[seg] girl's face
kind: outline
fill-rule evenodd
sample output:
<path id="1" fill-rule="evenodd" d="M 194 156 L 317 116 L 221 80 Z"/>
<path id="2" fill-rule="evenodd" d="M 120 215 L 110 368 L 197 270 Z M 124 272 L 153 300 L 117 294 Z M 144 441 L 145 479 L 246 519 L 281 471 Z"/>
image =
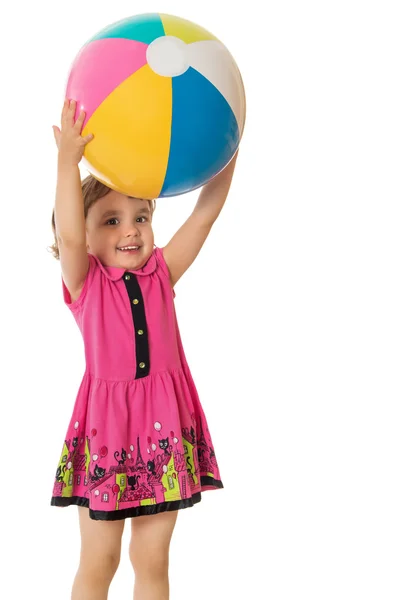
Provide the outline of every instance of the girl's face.
<path id="1" fill-rule="evenodd" d="M 87 248 L 90 253 L 97 256 L 104 266 L 122 267 L 128 270 L 135 270 L 144 266 L 151 254 L 154 246 L 154 238 L 151 221 L 150 204 L 147 200 L 135 199 L 112 190 L 108 194 L 95 202 L 89 209 L 86 220 L 86 234 Z M 127 246 L 138 246 L 137 250 L 132 252 L 118 249 Z"/>

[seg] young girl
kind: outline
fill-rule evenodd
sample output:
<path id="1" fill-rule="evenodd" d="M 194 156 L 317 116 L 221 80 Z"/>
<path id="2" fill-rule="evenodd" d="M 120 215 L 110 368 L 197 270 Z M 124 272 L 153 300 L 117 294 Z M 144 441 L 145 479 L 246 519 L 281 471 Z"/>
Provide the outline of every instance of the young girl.
<path id="1" fill-rule="evenodd" d="M 135 573 L 135 600 L 169 599 L 168 566 L 169 545 L 179 509 L 190 507 L 201 500 L 201 492 L 223 487 L 210 433 L 183 350 L 174 308 L 175 284 L 196 258 L 226 200 L 235 166 L 236 156 L 222 172 L 203 188 L 193 212 L 164 248 L 155 247 L 152 226 L 154 202 L 126 196 L 110 189 L 90 176 L 81 182 L 78 165 L 86 145 L 94 136 L 81 137 L 84 112 L 75 120 L 76 102 L 66 101 L 62 110 L 61 129 L 53 127 L 58 150 L 58 174 L 55 205 L 52 220 L 55 243 L 51 248 L 61 264 L 63 298 L 75 319 L 84 339 L 86 366 L 57 468 L 51 504 L 57 506 L 78 505 L 82 543 L 80 563 L 73 587 L 72 600 L 105 600 L 119 561 L 124 519 L 133 517 L 130 557 Z"/>

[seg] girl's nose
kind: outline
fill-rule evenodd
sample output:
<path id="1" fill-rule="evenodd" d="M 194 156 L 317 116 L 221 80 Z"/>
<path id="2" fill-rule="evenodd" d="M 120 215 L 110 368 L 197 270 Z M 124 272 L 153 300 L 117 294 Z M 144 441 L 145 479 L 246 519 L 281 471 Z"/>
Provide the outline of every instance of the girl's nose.
<path id="1" fill-rule="evenodd" d="M 129 228 L 128 228 L 125 234 L 125 237 L 129 237 L 138 235 L 139 233 L 139 228 L 135 225 L 133 225 Z"/>

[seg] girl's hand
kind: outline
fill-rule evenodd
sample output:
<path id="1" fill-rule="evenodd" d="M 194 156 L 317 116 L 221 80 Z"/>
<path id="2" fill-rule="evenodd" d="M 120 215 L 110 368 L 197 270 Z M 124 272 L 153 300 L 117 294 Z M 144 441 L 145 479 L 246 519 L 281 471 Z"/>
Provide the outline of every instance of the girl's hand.
<path id="1" fill-rule="evenodd" d="M 84 137 L 81 136 L 82 127 L 85 117 L 85 112 L 81 111 L 75 122 L 74 117 L 76 110 L 76 101 L 66 99 L 63 107 L 61 119 L 61 131 L 57 126 L 53 126 L 53 131 L 56 143 L 59 153 L 59 159 L 63 164 L 78 165 L 82 158 L 86 144 L 90 142 L 94 137 L 91 133 Z"/>

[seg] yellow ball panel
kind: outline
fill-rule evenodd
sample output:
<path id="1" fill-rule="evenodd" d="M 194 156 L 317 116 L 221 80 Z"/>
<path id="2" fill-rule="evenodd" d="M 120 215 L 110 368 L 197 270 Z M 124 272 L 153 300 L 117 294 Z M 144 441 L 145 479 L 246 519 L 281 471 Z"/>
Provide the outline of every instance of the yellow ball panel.
<path id="1" fill-rule="evenodd" d="M 215 40 L 219 41 L 218 39 L 205 29 L 187 20 L 164 14 L 160 14 L 166 37 L 167 36 L 175 36 L 188 44 L 195 42 L 209 40 Z"/>
<path id="2" fill-rule="evenodd" d="M 95 138 L 86 146 L 84 156 L 88 170 L 98 179 L 111 188 L 130 196 L 147 199 L 157 198 L 162 188 L 168 164 L 170 145 L 172 113 L 172 78 L 157 75 L 149 66 L 145 65 L 122 83 L 104 100 L 91 117 L 83 130 L 82 135 L 93 134 Z"/>

